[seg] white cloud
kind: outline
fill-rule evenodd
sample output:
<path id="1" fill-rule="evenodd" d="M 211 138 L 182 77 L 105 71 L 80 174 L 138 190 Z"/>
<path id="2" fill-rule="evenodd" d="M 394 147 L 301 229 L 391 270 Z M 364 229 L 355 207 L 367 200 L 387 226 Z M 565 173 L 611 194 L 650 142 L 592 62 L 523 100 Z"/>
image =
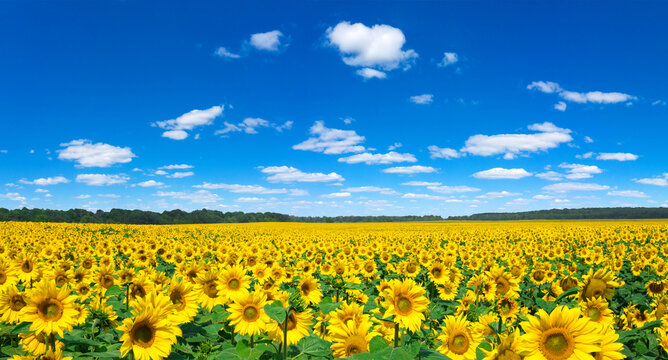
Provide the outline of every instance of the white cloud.
<path id="1" fill-rule="evenodd" d="M 336 47 L 339 51 L 345 64 L 356 67 L 375 68 L 388 71 L 401 67 L 407 70 L 418 55 L 414 50 L 402 50 L 406 40 L 402 30 L 388 25 L 375 25 L 368 27 L 361 23 L 352 24 L 346 21 L 342 21 L 333 28 L 328 28 L 326 34 L 329 45 Z"/>
<path id="2" fill-rule="evenodd" d="M 652 106 L 662 105 L 660 106 L 666 106 L 668 103 L 664 100 L 656 100 L 651 103 Z"/>
<path id="3" fill-rule="evenodd" d="M 322 198 L 346 198 L 351 196 L 351 193 L 349 192 L 334 192 L 336 193 L 324 194 L 326 195 L 321 195 Z"/>
<path id="4" fill-rule="evenodd" d="M 528 85 L 526 89 L 540 91 L 544 93 L 557 93 L 563 100 L 579 103 L 591 103 L 604 104 L 617 103 L 636 100 L 637 98 L 634 96 L 618 92 L 603 92 L 599 91 L 581 92 L 569 91 L 561 88 L 557 83 L 551 82 L 535 81 Z"/>
<path id="5" fill-rule="evenodd" d="M 488 170 L 476 172 L 471 176 L 481 179 L 519 179 L 525 177 L 531 176 L 533 174 L 529 172 L 522 168 L 513 168 L 509 169 L 496 167 Z"/>
<path id="6" fill-rule="evenodd" d="M 214 55 L 218 56 L 219 57 L 231 58 L 235 59 L 240 58 L 240 55 L 232 53 L 227 49 L 226 48 L 221 46 L 215 50 Z"/>
<path id="7" fill-rule="evenodd" d="M 537 177 L 546 180 L 553 181 L 557 181 L 563 179 L 564 175 L 554 171 L 546 171 L 548 172 L 539 173 L 535 175 Z"/>
<path id="8" fill-rule="evenodd" d="M 573 164 L 563 163 L 558 166 L 561 168 L 567 169 L 568 174 L 565 177 L 572 180 L 576 180 L 580 179 L 591 178 L 593 174 L 598 174 L 602 173 L 602 169 L 598 168 L 597 166 L 591 165 Z"/>
<path id="9" fill-rule="evenodd" d="M 558 110 L 559 111 L 565 111 L 567 107 L 567 104 L 565 103 L 566 102 L 560 101 L 554 105 L 554 109 Z"/>
<path id="10" fill-rule="evenodd" d="M 216 131 L 215 134 L 218 135 L 225 134 L 231 132 L 238 132 L 242 131 L 248 134 L 256 134 L 258 133 L 257 129 L 263 127 L 268 127 L 273 126 L 268 121 L 261 118 L 246 118 L 240 123 L 235 125 L 227 122 L 224 123 L 226 127 L 223 129 Z M 274 126 L 277 130 L 281 131 L 285 128 L 289 128 L 292 126 L 292 122 L 287 122 L 287 123 L 279 127 Z"/>
<path id="11" fill-rule="evenodd" d="M 668 173 L 664 173 L 662 177 L 648 178 L 634 179 L 635 182 L 648 185 L 663 186 L 668 186 Z"/>
<path id="12" fill-rule="evenodd" d="M 386 164 L 402 162 L 416 162 L 417 160 L 414 155 L 407 153 L 399 153 L 392 151 L 385 154 L 373 154 L 367 152 L 346 157 L 340 158 L 337 160 L 340 162 L 344 162 L 350 164 L 362 163 L 363 162 L 369 165 L 376 164 Z"/>
<path id="13" fill-rule="evenodd" d="M 85 183 L 86 185 L 99 186 L 105 186 L 117 184 L 122 184 L 127 182 L 130 178 L 124 175 L 95 174 L 79 174 L 76 178 L 76 182 Z"/>
<path id="14" fill-rule="evenodd" d="M 385 72 L 370 68 L 363 68 L 358 70 L 357 69 L 356 73 L 366 79 L 370 79 L 374 78 L 383 79 L 387 78 L 387 74 Z"/>
<path id="15" fill-rule="evenodd" d="M 281 132 L 284 130 L 288 130 L 292 128 L 292 125 L 295 123 L 292 121 L 287 121 L 282 125 L 272 125 L 277 131 Z"/>
<path id="16" fill-rule="evenodd" d="M 194 109 L 174 119 L 155 122 L 153 125 L 168 131 L 163 132 L 162 136 L 165 137 L 176 140 L 182 140 L 188 137 L 188 134 L 186 130 L 193 130 L 195 127 L 208 125 L 212 124 L 214 119 L 222 114 L 225 106 L 214 106 L 208 109 L 202 110 Z"/>
<path id="17" fill-rule="evenodd" d="M 592 158 L 595 154 L 594 152 L 588 152 L 581 155 L 576 155 L 576 158 L 581 159 L 588 159 Z"/>
<path id="18" fill-rule="evenodd" d="M 283 188 L 281 189 L 271 189 L 258 185 L 243 185 L 239 184 L 209 183 L 206 182 L 201 185 L 195 185 L 192 187 L 212 190 L 213 189 L 224 189 L 231 192 L 236 193 L 266 194 L 283 194 L 288 192 L 288 190 Z"/>
<path id="19" fill-rule="evenodd" d="M 474 192 L 481 191 L 479 190 L 481 189 L 467 186 L 427 186 L 428 189 L 438 193 L 447 194 L 463 193 L 470 192 Z"/>
<path id="20" fill-rule="evenodd" d="M 558 192 L 581 191 L 592 191 L 607 190 L 611 188 L 606 185 L 601 185 L 593 183 L 563 182 L 565 183 L 558 183 L 542 187 L 544 191 Z"/>
<path id="21" fill-rule="evenodd" d="M 430 151 L 430 156 L 432 159 L 441 158 L 447 159 L 456 158 L 460 157 L 461 155 L 457 150 L 449 148 L 441 148 L 435 145 L 432 145 L 428 147 L 429 153 Z"/>
<path id="22" fill-rule="evenodd" d="M 365 141 L 365 137 L 358 135 L 355 131 L 351 130 L 330 129 L 325 127 L 323 121 L 316 121 L 309 131 L 312 137 L 303 142 L 291 147 L 296 150 L 301 150 L 319 152 L 327 154 L 340 154 L 354 152 L 362 152 L 366 149 L 359 144 Z"/>
<path id="23" fill-rule="evenodd" d="M 155 175 L 162 175 L 160 176 L 166 175 L 169 173 L 163 170 L 157 170 L 156 172 L 155 170 Z"/>
<path id="24" fill-rule="evenodd" d="M 411 181 L 403 183 L 400 185 L 411 186 L 438 186 L 442 184 L 439 182 L 434 182 L 416 181 Z"/>
<path id="25" fill-rule="evenodd" d="M 283 35 L 281 31 L 275 30 L 269 32 L 252 34 L 250 38 L 250 44 L 254 47 L 259 50 L 270 51 L 278 51 L 280 44 L 280 39 Z"/>
<path id="26" fill-rule="evenodd" d="M 534 199 L 539 200 L 550 200 L 554 199 L 554 196 L 545 195 L 541 194 L 531 197 Z"/>
<path id="27" fill-rule="evenodd" d="M 607 160 L 628 161 L 633 161 L 637 159 L 638 157 L 639 156 L 631 153 L 599 153 L 596 158 L 596 159 L 601 160 Z"/>
<path id="28" fill-rule="evenodd" d="M 0 199 L 5 199 L 14 201 L 18 201 L 22 203 L 26 202 L 26 198 L 18 193 L 7 193 L 5 194 L 0 194 Z"/>
<path id="29" fill-rule="evenodd" d="M 436 200 L 445 200 L 449 198 L 445 197 L 436 195 L 422 194 L 411 193 L 407 193 L 403 195 L 402 194 L 402 198 L 409 199 L 415 199 Z"/>
<path id="30" fill-rule="evenodd" d="M 591 137 L 587 136 L 585 136 L 584 141 L 587 143 L 593 143 L 594 141 Z"/>
<path id="31" fill-rule="evenodd" d="M 241 197 L 234 200 L 237 202 L 254 203 L 265 202 L 270 200 L 272 199 L 268 199 L 256 197 Z"/>
<path id="32" fill-rule="evenodd" d="M 399 167 L 395 167 L 389 168 L 382 170 L 384 173 L 403 174 L 429 173 L 436 172 L 436 169 L 428 166 L 415 165 L 413 166 Z"/>
<path id="33" fill-rule="evenodd" d="M 50 191 L 48 190 L 39 188 L 34 190 L 36 191 L 34 192 L 41 193 L 47 193 Z"/>
<path id="34" fill-rule="evenodd" d="M 641 198 L 645 198 L 649 196 L 643 192 L 634 190 L 626 190 L 624 191 L 611 191 L 607 193 L 607 195 L 614 196 L 626 197 Z"/>
<path id="35" fill-rule="evenodd" d="M 201 190 L 193 192 L 168 192 L 158 191 L 154 196 L 164 197 L 168 197 L 179 200 L 187 200 L 193 203 L 204 204 L 210 204 L 215 203 L 222 200 L 217 194 L 214 194 L 206 190 Z"/>
<path id="36" fill-rule="evenodd" d="M 120 198 L 120 195 L 116 194 L 99 194 L 96 196 L 100 197 L 107 198 Z"/>
<path id="37" fill-rule="evenodd" d="M 441 62 L 439 62 L 438 66 L 443 67 L 457 63 L 459 59 L 457 54 L 453 52 L 444 52 L 444 54 L 443 58 Z"/>
<path id="38" fill-rule="evenodd" d="M 165 183 L 154 181 L 156 180 L 147 180 L 149 181 L 144 181 L 137 184 L 138 186 L 143 187 L 150 187 L 163 186 L 164 184 Z"/>
<path id="39" fill-rule="evenodd" d="M 168 178 L 182 178 L 192 176 L 194 175 L 194 172 L 190 171 L 186 172 L 176 172 L 170 175 L 167 175 Z"/>
<path id="40" fill-rule="evenodd" d="M 490 199 L 494 199 L 506 197 L 519 196 L 523 194 L 519 193 L 514 193 L 510 192 L 503 190 L 505 191 L 497 192 L 489 192 L 483 195 L 477 196 L 479 198 Z"/>
<path id="41" fill-rule="evenodd" d="M 35 185 L 42 186 L 54 185 L 62 183 L 69 183 L 69 180 L 64 177 L 60 176 L 55 176 L 57 177 L 39 178 L 35 179 L 31 181 L 25 180 L 23 179 L 19 180 L 19 183 L 26 184 L 31 184 Z"/>
<path id="42" fill-rule="evenodd" d="M 396 195 L 399 193 L 394 190 L 390 188 L 383 188 L 375 186 L 362 186 L 360 187 L 351 187 L 344 189 L 343 190 L 343 191 L 352 193 L 365 192 L 377 192 L 386 195 Z"/>
<path id="43" fill-rule="evenodd" d="M 79 195 L 74 198 L 78 199 L 87 199 L 91 197 L 92 196 L 85 194 L 81 194 L 83 195 Z"/>
<path id="44" fill-rule="evenodd" d="M 320 173 L 305 173 L 293 167 L 283 166 L 272 166 L 270 167 L 262 168 L 261 171 L 266 174 L 271 174 L 267 178 L 268 181 L 273 182 L 321 182 L 342 181 L 346 180 L 342 176 L 334 172 L 328 174 Z"/>
<path id="45" fill-rule="evenodd" d="M 398 142 L 393 143 L 395 144 L 389 146 L 388 149 L 388 151 L 392 151 L 397 149 L 403 146 L 402 145 L 402 144 Z"/>
<path id="46" fill-rule="evenodd" d="M 107 167 L 119 163 L 129 163 L 136 155 L 132 153 L 131 148 L 127 147 L 119 147 L 101 143 L 93 143 L 89 140 L 83 139 L 78 140 L 74 140 L 68 143 L 59 144 L 65 149 L 58 150 L 59 155 L 58 158 L 62 160 L 72 160 L 77 163 L 76 167 L 84 168 L 87 167 Z"/>
<path id="47" fill-rule="evenodd" d="M 434 95 L 432 94 L 424 94 L 420 95 L 410 96 L 410 101 L 416 104 L 429 104 L 433 102 L 433 99 Z"/>
<path id="48" fill-rule="evenodd" d="M 309 192 L 305 190 L 301 189 L 291 189 L 289 195 L 290 196 L 308 196 L 309 194 Z"/>
<path id="49" fill-rule="evenodd" d="M 159 167 L 159 169 L 169 170 L 184 169 L 190 169 L 194 167 L 194 166 L 186 164 L 171 164 L 173 165 L 168 165 Z"/>
<path id="50" fill-rule="evenodd" d="M 545 122 L 547 123 L 529 125 L 529 129 L 540 132 L 533 134 L 518 134 L 482 135 L 476 135 L 469 137 L 464 146 L 460 151 L 469 153 L 474 155 L 485 156 L 504 154 L 504 159 L 513 159 L 518 155 L 525 153 L 544 151 L 557 147 L 562 143 L 566 143 L 573 140 L 570 134 L 570 130 L 558 128 L 553 123 Z"/>

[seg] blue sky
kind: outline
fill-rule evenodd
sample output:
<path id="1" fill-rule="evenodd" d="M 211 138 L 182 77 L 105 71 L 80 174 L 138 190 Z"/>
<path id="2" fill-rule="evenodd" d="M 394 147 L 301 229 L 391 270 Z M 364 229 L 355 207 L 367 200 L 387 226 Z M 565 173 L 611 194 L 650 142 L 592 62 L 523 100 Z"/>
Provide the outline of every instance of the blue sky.
<path id="1" fill-rule="evenodd" d="M 665 140 L 668 129 L 668 52 L 665 2 L 491 2 L 305 2 L 181 3 L 132 1 L 114 2 L 60 2 L 10 1 L 0 3 L 0 108 L 0 207 L 78 208 L 97 209 L 124 208 L 154 210 L 211 208 L 223 211 L 272 211 L 300 215 L 387 215 L 420 214 L 456 215 L 480 212 L 599 206 L 668 206 L 668 153 Z"/>

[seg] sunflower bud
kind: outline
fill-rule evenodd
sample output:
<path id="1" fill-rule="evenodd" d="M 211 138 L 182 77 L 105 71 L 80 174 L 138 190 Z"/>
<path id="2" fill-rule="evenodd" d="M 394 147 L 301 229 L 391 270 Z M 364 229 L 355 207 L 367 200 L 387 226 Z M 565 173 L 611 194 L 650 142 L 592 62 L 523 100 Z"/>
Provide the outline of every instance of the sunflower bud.
<path id="1" fill-rule="evenodd" d="M 331 286 L 336 289 L 343 289 L 345 286 L 345 281 L 341 275 L 338 275 L 332 279 L 332 281 Z"/>
<path id="2" fill-rule="evenodd" d="M 293 293 L 289 296 L 288 300 L 290 307 L 298 312 L 302 312 L 306 310 L 307 306 L 307 303 L 300 293 L 296 292 L 294 293 Z"/>

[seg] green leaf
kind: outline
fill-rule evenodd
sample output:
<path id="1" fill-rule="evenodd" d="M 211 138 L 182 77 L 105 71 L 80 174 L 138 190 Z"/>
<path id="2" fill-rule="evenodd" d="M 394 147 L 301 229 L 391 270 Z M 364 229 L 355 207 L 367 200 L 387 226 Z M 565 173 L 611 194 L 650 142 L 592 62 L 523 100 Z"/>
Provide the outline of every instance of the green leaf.
<path id="1" fill-rule="evenodd" d="M 221 323 L 225 321 L 230 314 L 229 312 L 225 311 L 225 310 L 222 306 L 218 305 L 217 305 L 212 309 L 211 320 L 214 323 Z"/>
<path id="2" fill-rule="evenodd" d="M 316 357 L 328 357 L 331 353 L 330 347 L 330 343 L 314 335 L 309 336 L 311 337 L 305 337 L 296 345 L 300 353 L 306 355 Z"/>
<path id="3" fill-rule="evenodd" d="M 569 296 L 577 293 L 579 289 L 578 287 L 574 287 L 562 293 L 556 298 L 555 302 L 559 303 L 560 301 Z"/>
<path id="4" fill-rule="evenodd" d="M 380 336 L 375 336 L 377 337 L 372 338 L 369 344 L 369 351 L 372 352 L 377 352 L 389 346 L 387 342 L 384 338 Z"/>
<path id="5" fill-rule="evenodd" d="M 264 306 L 265 313 L 271 318 L 278 322 L 279 324 L 284 322 L 286 318 L 286 309 L 282 305 L 281 301 L 276 300 L 272 304 Z"/>
<path id="6" fill-rule="evenodd" d="M 450 360 L 450 358 L 438 352 L 428 349 L 421 349 L 418 354 L 421 360 Z"/>
<path id="7" fill-rule="evenodd" d="M 113 296 L 117 296 L 123 294 L 125 294 L 125 290 L 120 287 L 121 286 L 116 285 L 112 285 L 107 289 L 105 293 L 105 297 Z"/>
<path id="8" fill-rule="evenodd" d="M 341 304 L 341 302 L 335 302 L 337 303 L 332 303 L 320 304 L 320 308 L 321 312 L 325 315 L 337 309 Z"/>

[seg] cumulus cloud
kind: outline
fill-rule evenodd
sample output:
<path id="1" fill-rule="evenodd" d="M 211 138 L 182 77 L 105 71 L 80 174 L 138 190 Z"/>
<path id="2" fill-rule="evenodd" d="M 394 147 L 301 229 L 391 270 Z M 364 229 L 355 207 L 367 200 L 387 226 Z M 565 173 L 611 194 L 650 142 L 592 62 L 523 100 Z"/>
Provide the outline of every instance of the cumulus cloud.
<path id="1" fill-rule="evenodd" d="M 328 174 L 320 173 L 305 173 L 294 167 L 282 166 L 271 166 L 260 169 L 262 173 L 269 174 L 267 180 L 271 182 L 321 182 L 342 181 L 346 180 L 342 176 L 334 172 Z"/>
<path id="2" fill-rule="evenodd" d="M 359 187 L 350 187 L 343 190 L 343 191 L 352 193 L 367 192 L 377 192 L 386 195 L 396 195 L 399 193 L 394 190 L 390 188 L 386 188 L 374 186 L 363 186 Z"/>
<path id="3" fill-rule="evenodd" d="M 365 163 L 369 165 L 376 164 L 386 164 L 402 162 L 416 162 L 417 160 L 414 155 L 407 153 L 399 153 L 392 151 L 385 154 L 373 154 L 367 152 L 346 157 L 340 158 L 339 157 L 338 161 L 350 164 Z"/>
<path id="4" fill-rule="evenodd" d="M 543 151 L 558 147 L 561 143 L 567 143 L 573 140 L 568 129 L 562 129 L 549 122 L 539 124 L 532 124 L 527 128 L 539 132 L 532 134 L 511 134 L 487 135 L 473 135 L 466 141 L 465 145 L 460 151 L 475 155 L 484 156 L 488 156 L 504 154 L 504 159 L 513 159 L 518 155 Z"/>
<path id="5" fill-rule="evenodd" d="M 144 181 L 137 184 L 138 186 L 143 187 L 152 187 L 163 186 L 164 184 L 164 183 L 153 180 L 147 180 L 149 181 Z"/>
<path id="6" fill-rule="evenodd" d="M 331 199 L 338 198 L 346 198 L 351 196 L 351 193 L 349 192 L 337 192 L 333 193 L 321 195 L 321 197 L 326 198 L 333 198 Z"/>
<path id="7" fill-rule="evenodd" d="M 446 67 L 450 65 L 454 64 L 458 62 L 459 58 L 457 54 L 453 52 L 444 52 L 444 54 L 443 59 L 439 62 L 438 66 L 442 67 Z"/>
<path id="8" fill-rule="evenodd" d="M 587 136 L 585 136 L 584 139 L 585 142 L 588 143 L 593 143 L 594 141 L 591 137 Z"/>
<path id="9" fill-rule="evenodd" d="M 599 153 L 596 158 L 596 159 L 601 160 L 606 160 L 627 161 L 633 161 L 637 159 L 638 157 L 639 156 L 631 153 L 623 153 L 619 152 L 617 153 Z"/>
<path id="10" fill-rule="evenodd" d="M 567 173 L 564 177 L 568 179 L 575 180 L 581 179 L 590 178 L 595 174 L 599 174 L 602 173 L 602 169 L 598 168 L 597 166 L 591 165 L 573 164 L 563 163 L 559 165 L 560 168 L 567 169 Z"/>
<path id="11" fill-rule="evenodd" d="M 623 191 L 611 191 L 607 193 L 607 195 L 614 196 L 626 197 L 639 198 L 645 198 L 649 196 L 643 192 L 634 190 L 625 190 Z"/>
<path id="12" fill-rule="evenodd" d="M 236 58 L 240 58 L 240 55 L 231 52 L 227 49 L 226 48 L 221 46 L 215 50 L 214 55 L 220 57 L 238 59 Z"/>
<path id="13" fill-rule="evenodd" d="M 415 199 L 434 200 L 444 200 L 448 199 L 447 197 L 435 195 L 425 194 L 407 193 L 403 195 L 402 194 L 402 198 L 407 199 Z"/>
<path id="14" fill-rule="evenodd" d="M 325 126 L 323 121 L 316 121 L 309 131 L 312 137 L 303 142 L 293 146 L 292 149 L 299 150 L 321 152 L 327 154 L 331 154 L 356 153 L 365 151 L 365 148 L 359 144 L 365 141 L 365 137 L 358 135 L 355 131 L 351 130 L 330 129 Z"/>
<path id="15" fill-rule="evenodd" d="M 68 179 L 62 176 L 55 176 L 57 177 L 38 178 L 31 181 L 25 180 L 23 179 L 19 180 L 19 183 L 26 184 L 31 184 L 35 185 L 42 186 L 54 185 L 62 183 L 68 183 L 69 181 Z"/>
<path id="16" fill-rule="evenodd" d="M 668 173 L 664 173 L 662 177 L 634 179 L 635 182 L 642 184 L 660 186 L 668 186 Z"/>
<path id="17" fill-rule="evenodd" d="M 479 190 L 481 189 L 467 186 L 427 186 L 428 189 L 438 193 L 445 194 L 465 193 L 470 192 L 474 192 L 481 191 Z"/>
<path id="18" fill-rule="evenodd" d="M 401 147 L 402 147 L 402 144 L 398 142 L 393 143 L 395 144 L 389 146 L 388 149 L 388 151 L 392 151 Z"/>
<path id="19" fill-rule="evenodd" d="M 212 124 L 214 119 L 223 114 L 224 106 L 214 106 L 208 109 L 202 110 L 194 109 L 174 119 L 155 122 L 153 125 L 168 131 L 163 132 L 162 136 L 175 140 L 182 140 L 188 137 L 188 131 L 193 130 L 195 127 L 208 125 Z"/>
<path id="20" fill-rule="evenodd" d="M 87 199 L 91 197 L 90 195 L 86 194 L 81 194 L 83 195 L 79 195 L 74 198 L 78 199 Z"/>
<path id="21" fill-rule="evenodd" d="M 563 174 L 553 171 L 546 171 L 548 172 L 539 173 L 535 175 L 537 177 L 545 180 L 554 181 L 562 180 L 564 176 Z"/>
<path id="22" fill-rule="evenodd" d="M 561 98 L 567 101 L 579 103 L 588 103 L 605 104 L 625 102 L 636 100 L 637 97 L 628 94 L 617 92 L 603 92 L 599 91 L 581 92 L 569 91 L 562 88 L 557 83 L 540 81 L 535 81 L 527 86 L 527 89 L 534 90 L 549 94 L 554 93 L 558 94 Z M 559 103 L 563 105 L 563 111 L 566 107 L 565 103 L 561 102 Z"/>
<path id="23" fill-rule="evenodd" d="M 194 172 L 190 171 L 186 171 L 188 172 L 176 172 L 170 175 L 167 175 L 168 178 L 182 178 L 192 176 L 194 175 Z"/>
<path id="24" fill-rule="evenodd" d="M 423 95 L 418 95 L 412 96 L 408 99 L 412 102 L 416 104 L 429 104 L 433 102 L 433 99 L 434 95 L 432 94 L 421 94 Z"/>
<path id="25" fill-rule="evenodd" d="M 518 179 L 530 176 L 533 174 L 529 172 L 522 168 L 513 168 L 509 169 L 497 167 L 487 170 L 474 173 L 473 176 L 480 179 Z"/>
<path id="26" fill-rule="evenodd" d="M 218 195 L 210 192 L 206 190 L 198 190 L 200 191 L 188 192 L 167 192 L 159 191 L 153 196 L 164 197 L 168 197 L 173 199 L 190 201 L 191 203 L 204 204 L 212 204 L 222 200 Z"/>
<path id="27" fill-rule="evenodd" d="M 407 70 L 419 55 L 413 50 L 402 50 L 406 40 L 404 34 L 400 29 L 387 25 L 375 25 L 369 27 L 361 23 L 352 24 L 347 21 L 342 21 L 335 26 L 327 29 L 326 34 L 328 44 L 338 50 L 345 64 L 356 67 L 367 69 L 364 73 L 357 73 L 365 78 L 376 77 L 383 78 L 387 75 L 378 76 L 369 70 L 377 70 L 390 71 L 400 67 Z"/>
<path id="28" fill-rule="evenodd" d="M 554 105 L 554 109 L 560 111 L 565 111 L 567 107 L 567 104 L 565 102 L 561 101 L 560 101 Z"/>
<path id="29" fill-rule="evenodd" d="M 87 185 L 96 186 L 105 186 L 117 184 L 121 184 L 125 183 L 130 179 L 128 176 L 122 175 L 98 174 L 79 174 L 76 178 L 76 182 L 83 183 Z"/>
<path id="30" fill-rule="evenodd" d="M 278 30 L 274 30 L 268 32 L 252 34 L 250 38 L 250 45 L 259 50 L 273 52 L 278 51 L 281 44 L 281 38 L 283 37 L 283 33 Z"/>
<path id="31" fill-rule="evenodd" d="M 284 194 L 288 192 L 288 190 L 284 188 L 280 189 L 271 189 L 258 185 L 224 184 L 226 183 L 208 183 L 206 182 L 201 185 L 195 185 L 192 187 L 212 190 L 215 189 L 223 189 L 235 193 L 267 194 Z"/>
<path id="32" fill-rule="evenodd" d="M 593 183 L 563 182 L 565 183 L 558 183 L 545 186 L 542 188 L 544 191 L 557 192 L 584 191 L 594 191 L 607 190 L 611 188 L 606 185 L 601 185 Z"/>
<path id="33" fill-rule="evenodd" d="M 480 198 L 489 199 L 494 199 L 506 197 L 520 196 L 523 194 L 519 193 L 514 193 L 510 192 L 503 190 L 505 191 L 497 192 L 489 192 L 485 194 L 476 197 Z"/>
<path id="34" fill-rule="evenodd" d="M 384 173 L 403 174 L 429 173 L 436 172 L 436 169 L 428 166 L 415 165 L 413 166 L 399 167 L 395 167 L 389 168 L 382 170 Z"/>
<path id="35" fill-rule="evenodd" d="M 58 150 L 59 155 L 58 158 L 62 160 L 71 160 L 77 163 L 76 167 L 82 168 L 89 167 L 108 167 L 115 164 L 129 163 L 136 156 L 129 147 L 119 147 L 101 143 L 93 143 L 89 140 L 84 139 L 80 139 L 65 143 L 59 145 L 65 149 Z"/>
<path id="36" fill-rule="evenodd" d="M 190 169 L 194 167 L 194 166 L 186 164 L 171 164 L 173 165 L 168 165 L 159 167 L 159 169 L 170 170 L 174 170 L 181 169 L 179 170 L 186 169 Z"/>
<path id="37" fill-rule="evenodd" d="M 224 122 L 225 128 L 216 131 L 215 134 L 220 135 L 226 134 L 232 132 L 244 132 L 248 134 L 257 134 L 259 128 L 268 127 L 272 127 L 278 131 L 281 132 L 292 127 L 293 121 L 287 121 L 282 125 L 277 125 L 270 122 L 261 118 L 245 118 L 242 122 L 237 124 L 233 124 L 228 122 Z"/>
<path id="38" fill-rule="evenodd" d="M 356 71 L 356 75 L 357 74 L 365 79 L 370 79 L 374 78 L 383 79 L 387 78 L 387 74 L 385 72 L 370 68 L 361 68 Z"/>
<path id="39" fill-rule="evenodd" d="M 4 199 L 13 201 L 17 201 L 21 203 L 25 203 L 26 202 L 26 198 L 18 193 L 6 193 L 4 194 L 0 194 L 0 199 Z"/>
<path id="40" fill-rule="evenodd" d="M 439 182 L 434 182 L 416 181 L 408 181 L 410 182 L 405 182 L 400 185 L 411 186 L 438 186 L 442 184 Z"/>
<path id="41" fill-rule="evenodd" d="M 461 156 L 461 155 L 457 150 L 449 148 L 441 148 L 435 145 L 430 145 L 428 149 L 430 153 L 430 157 L 433 159 L 439 158 L 448 159 L 457 158 Z"/>

